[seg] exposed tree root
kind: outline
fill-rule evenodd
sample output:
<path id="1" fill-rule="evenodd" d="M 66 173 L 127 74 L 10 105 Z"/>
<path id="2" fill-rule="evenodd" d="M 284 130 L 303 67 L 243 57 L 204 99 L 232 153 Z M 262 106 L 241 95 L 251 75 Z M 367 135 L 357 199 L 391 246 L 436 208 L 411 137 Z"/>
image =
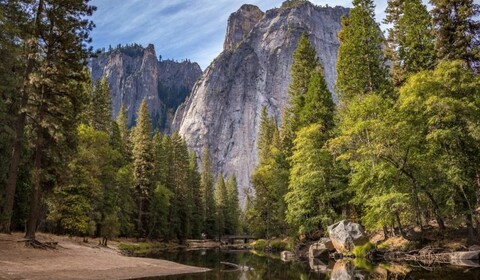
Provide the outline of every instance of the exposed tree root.
<path id="1" fill-rule="evenodd" d="M 45 250 L 49 249 L 54 250 L 57 248 L 58 242 L 41 242 L 35 239 L 24 239 L 17 242 L 25 242 L 25 246 L 30 247 L 37 249 L 45 249 Z"/>

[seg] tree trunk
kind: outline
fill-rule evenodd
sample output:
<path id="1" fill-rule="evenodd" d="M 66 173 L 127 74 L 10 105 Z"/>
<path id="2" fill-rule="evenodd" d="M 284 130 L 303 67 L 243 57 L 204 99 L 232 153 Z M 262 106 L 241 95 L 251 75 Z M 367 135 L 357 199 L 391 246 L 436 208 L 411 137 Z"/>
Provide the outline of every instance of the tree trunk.
<path id="1" fill-rule="evenodd" d="M 35 240 L 35 235 L 37 227 L 39 211 L 41 191 L 41 175 L 42 171 L 41 166 L 41 161 L 42 145 L 41 143 L 42 139 L 37 139 L 37 146 L 35 150 L 33 171 L 32 172 L 32 187 L 31 194 L 30 215 L 27 224 L 27 228 L 25 238 L 32 240 Z M 40 134 L 40 132 L 37 133 Z"/>
<path id="2" fill-rule="evenodd" d="M 383 225 L 383 229 L 384 237 L 385 240 L 388 239 L 389 235 L 387 226 L 385 225 Z"/>
<path id="3" fill-rule="evenodd" d="M 38 43 L 37 39 L 39 34 L 39 26 L 44 7 L 44 0 L 40 0 L 38 4 L 37 11 L 31 38 L 31 43 L 27 55 L 28 59 L 26 65 L 20 96 L 21 94 L 20 111 L 15 124 L 15 139 L 13 144 L 12 157 L 10 161 L 5 190 L 5 202 L 2 209 L 2 214 L 3 218 L 0 222 L 0 232 L 10 233 L 11 229 L 11 219 L 13 211 L 14 199 L 18 176 L 18 171 L 20 163 L 23 140 L 24 132 L 26 121 L 26 113 L 21 110 L 25 109 L 28 103 L 29 95 L 28 88 L 30 81 L 30 76 L 33 70 L 36 55 L 38 52 Z"/>
<path id="4" fill-rule="evenodd" d="M 40 209 L 40 201 L 42 190 L 42 159 L 44 144 L 44 128 L 40 125 L 42 124 L 46 105 L 44 101 L 44 93 L 46 87 L 42 86 L 40 94 L 40 104 L 38 110 L 38 114 L 36 118 L 35 132 L 36 136 L 36 140 L 34 152 L 34 161 L 32 173 L 32 187 L 31 192 L 30 213 L 29 218 L 27 222 L 27 228 L 25 236 L 27 239 L 34 240 L 38 222 Z"/>
<path id="5" fill-rule="evenodd" d="M 445 226 L 443 218 L 440 216 L 439 212 L 439 208 L 438 204 L 433 196 L 430 192 L 426 191 L 425 192 L 425 193 L 432 203 L 435 217 L 438 224 L 440 230 L 445 230 L 446 227 Z"/>
<path id="6" fill-rule="evenodd" d="M 405 238 L 405 236 L 401 222 L 400 215 L 399 217 L 399 212 L 397 211 L 395 211 L 395 218 L 397 222 L 399 228 L 399 232 L 402 237 Z"/>
<path id="7" fill-rule="evenodd" d="M 141 191 L 139 195 L 138 209 L 138 213 L 137 220 L 138 218 L 137 224 L 137 228 L 138 238 L 140 238 L 144 237 L 143 229 L 143 225 L 142 221 L 143 217 L 143 199 Z"/>

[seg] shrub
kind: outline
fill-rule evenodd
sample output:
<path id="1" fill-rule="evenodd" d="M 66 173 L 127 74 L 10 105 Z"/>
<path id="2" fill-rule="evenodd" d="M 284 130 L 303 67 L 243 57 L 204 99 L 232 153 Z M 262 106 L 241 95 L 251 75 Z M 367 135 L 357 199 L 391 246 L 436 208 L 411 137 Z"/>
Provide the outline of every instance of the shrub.
<path id="1" fill-rule="evenodd" d="M 272 251 L 277 252 L 283 251 L 286 250 L 287 246 L 288 246 L 287 242 L 285 242 L 282 240 L 273 240 L 269 243 L 269 247 L 270 247 Z"/>
<path id="2" fill-rule="evenodd" d="M 354 254 L 356 258 L 365 258 L 366 254 L 370 251 L 375 247 L 372 243 L 368 242 L 366 244 L 359 246 L 355 246 L 355 248 L 353 250 L 353 254 Z"/>
<path id="3" fill-rule="evenodd" d="M 267 247 L 268 243 L 265 239 L 259 239 L 251 243 L 251 247 L 252 246 L 254 250 L 260 251 L 264 251 Z"/>

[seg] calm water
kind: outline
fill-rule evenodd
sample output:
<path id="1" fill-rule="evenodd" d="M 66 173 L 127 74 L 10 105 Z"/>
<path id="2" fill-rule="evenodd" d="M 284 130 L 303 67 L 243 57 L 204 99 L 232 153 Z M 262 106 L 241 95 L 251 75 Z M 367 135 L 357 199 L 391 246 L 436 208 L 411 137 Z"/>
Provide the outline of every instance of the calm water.
<path id="1" fill-rule="evenodd" d="M 373 266 L 365 262 L 354 263 L 342 261 L 336 263 L 332 261 L 324 263 L 316 261 L 315 263 L 301 262 L 292 262 L 286 263 L 281 261 L 278 256 L 272 255 L 268 257 L 245 251 L 228 251 L 210 250 L 208 251 L 187 251 L 163 252 L 149 257 L 155 257 L 185 264 L 211 268 L 210 272 L 191 275 L 172 276 L 151 278 L 147 279 L 204 280 L 215 280 L 219 279 L 232 280 L 257 280 L 310 279 L 350 280 L 357 279 L 369 279 L 402 280 L 407 279 L 411 280 L 430 279 L 461 280 L 480 279 L 480 268 L 450 267 L 431 267 L 426 269 L 416 265 L 382 264 Z M 219 263 L 228 262 L 244 266 L 247 271 L 230 270 L 231 268 Z"/>

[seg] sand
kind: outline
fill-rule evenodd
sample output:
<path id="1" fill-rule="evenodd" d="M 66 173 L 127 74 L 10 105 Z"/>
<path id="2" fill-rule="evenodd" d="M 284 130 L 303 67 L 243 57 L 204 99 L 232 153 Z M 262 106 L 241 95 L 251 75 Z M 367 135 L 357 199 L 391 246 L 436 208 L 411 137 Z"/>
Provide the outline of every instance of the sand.
<path id="1" fill-rule="evenodd" d="M 39 241 L 58 241 L 57 249 L 36 249 L 25 247 L 24 242 L 17 242 L 23 239 L 22 233 L 15 233 L 11 235 L 0 234 L 0 279 L 126 279 L 190 273 L 199 273 L 208 271 L 208 269 L 184 265 L 168 261 L 156 259 L 128 257 L 120 254 L 113 241 L 108 248 L 97 246 L 95 242 L 83 243 L 80 238 L 73 238 L 41 234 L 36 235 Z"/>

